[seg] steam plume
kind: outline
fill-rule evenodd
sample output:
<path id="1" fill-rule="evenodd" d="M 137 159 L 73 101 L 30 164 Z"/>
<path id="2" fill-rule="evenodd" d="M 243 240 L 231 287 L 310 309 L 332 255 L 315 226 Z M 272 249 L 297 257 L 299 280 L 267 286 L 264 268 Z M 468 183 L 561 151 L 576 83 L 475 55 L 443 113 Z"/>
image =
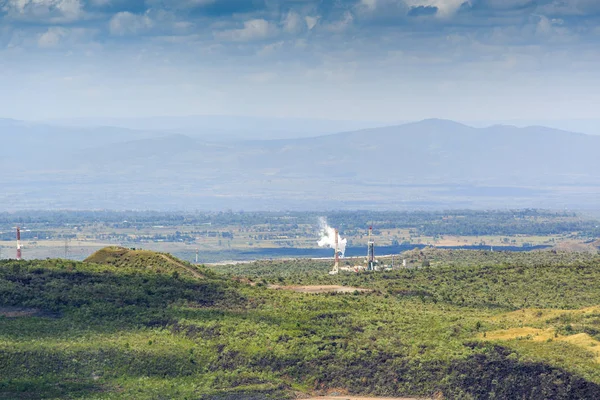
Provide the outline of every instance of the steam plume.
<path id="1" fill-rule="evenodd" d="M 325 218 L 319 218 L 320 232 L 321 238 L 318 242 L 318 247 L 325 247 L 335 249 L 335 229 L 329 226 Z M 342 259 L 344 257 L 347 243 L 347 239 L 342 239 L 338 232 L 338 248 L 341 254 Z"/>

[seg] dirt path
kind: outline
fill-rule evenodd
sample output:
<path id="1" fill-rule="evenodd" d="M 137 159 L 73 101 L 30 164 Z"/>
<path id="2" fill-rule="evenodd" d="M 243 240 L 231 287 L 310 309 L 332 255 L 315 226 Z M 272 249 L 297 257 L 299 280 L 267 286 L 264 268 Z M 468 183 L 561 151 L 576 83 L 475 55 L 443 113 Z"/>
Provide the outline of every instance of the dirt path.
<path id="1" fill-rule="evenodd" d="M 14 307 L 0 307 L 0 316 L 3 316 L 9 318 L 26 317 L 39 315 L 40 310 L 31 308 L 31 309 L 26 308 Z"/>
<path id="2" fill-rule="evenodd" d="M 302 400 L 428 400 L 426 399 L 411 398 L 399 397 L 392 398 L 370 397 L 365 397 L 347 396 L 341 395 L 343 396 L 323 396 L 308 398 Z"/>
<path id="3" fill-rule="evenodd" d="M 300 286 L 291 286 L 269 285 L 268 288 L 276 290 L 284 290 L 297 292 L 302 293 L 328 293 L 332 292 L 341 293 L 352 293 L 356 291 L 361 292 L 371 292 L 371 289 L 367 289 L 351 287 L 332 285 L 322 285 Z"/>
<path id="4" fill-rule="evenodd" d="M 12 318 L 33 317 L 38 317 L 59 318 L 61 314 L 49 312 L 45 312 L 35 308 L 13 307 L 0 307 L 0 317 Z"/>
<path id="5" fill-rule="evenodd" d="M 182 268 L 191 273 L 194 277 L 202 279 L 205 278 L 204 276 L 197 271 L 190 267 L 184 264 L 178 262 L 163 254 L 159 255 L 172 265 L 176 266 L 177 267 Z"/>

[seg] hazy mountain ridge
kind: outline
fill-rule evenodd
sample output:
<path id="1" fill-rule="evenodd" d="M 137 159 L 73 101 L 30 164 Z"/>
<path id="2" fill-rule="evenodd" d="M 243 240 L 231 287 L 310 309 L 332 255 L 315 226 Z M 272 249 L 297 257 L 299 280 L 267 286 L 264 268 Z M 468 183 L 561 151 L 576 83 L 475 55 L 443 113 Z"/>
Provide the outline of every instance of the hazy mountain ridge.
<path id="1" fill-rule="evenodd" d="M 152 131 L 185 134 L 202 140 L 215 141 L 242 141 L 249 137 L 259 140 L 266 140 L 287 139 L 299 137 L 313 137 L 330 133 L 353 130 L 382 125 L 382 123 L 371 121 L 352 121 L 317 119 L 237 116 L 204 115 L 176 116 L 162 116 L 143 118 L 84 118 L 48 121 L 47 123 L 53 125 L 75 127 L 103 127 L 107 126 L 133 130 Z"/>
<path id="2" fill-rule="evenodd" d="M 596 169 L 600 164 L 594 155 L 600 148 L 600 137 L 578 134 L 540 127 L 521 128 L 497 126 L 483 129 L 477 129 L 453 122 L 440 120 L 427 120 L 418 123 L 382 128 L 371 129 L 312 138 L 278 142 L 278 147 L 271 148 L 272 144 L 263 148 L 270 148 L 275 159 L 273 165 L 286 161 L 287 165 L 303 168 L 308 172 L 323 172 L 329 176 L 332 171 L 326 168 L 346 171 L 352 175 L 370 180 L 393 179 L 415 184 L 420 182 L 443 183 L 474 182 L 496 184 L 514 184 L 516 179 L 522 184 L 536 184 L 531 179 L 541 179 L 548 183 L 598 183 L 599 179 Z M 315 164 L 297 161 L 310 156 L 315 160 Z"/>
<path id="3" fill-rule="evenodd" d="M 561 207 L 590 204 L 596 201 L 596 191 L 585 187 L 600 185 L 600 137 L 535 126 L 524 128 L 497 125 L 486 128 L 475 128 L 447 120 L 426 120 L 417 123 L 347 132 L 309 138 L 223 142 L 211 142 L 186 135 L 159 131 L 146 132 L 119 128 L 60 128 L 27 124 L 19 125 L 20 135 L 0 124 L 0 142 L 18 150 L 1 162 L 0 180 L 5 188 L 5 204 L 13 205 L 43 203 L 78 208 L 83 202 L 88 206 L 159 208 L 167 203 L 169 208 L 262 207 L 284 208 L 289 205 L 310 208 L 316 205 L 393 206 L 438 204 L 442 207 L 464 206 L 523 205 L 534 199 L 543 206 Z M 564 186 L 585 188 L 565 191 Z M 549 193 L 542 199 L 534 197 L 541 193 Z"/>

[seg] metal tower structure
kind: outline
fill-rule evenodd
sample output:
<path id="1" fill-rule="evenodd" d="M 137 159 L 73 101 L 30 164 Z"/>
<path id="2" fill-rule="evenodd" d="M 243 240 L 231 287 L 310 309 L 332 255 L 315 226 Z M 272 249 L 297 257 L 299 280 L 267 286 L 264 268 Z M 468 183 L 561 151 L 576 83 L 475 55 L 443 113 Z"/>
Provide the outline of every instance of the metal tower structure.
<path id="1" fill-rule="evenodd" d="M 368 247 L 367 258 L 367 270 L 372 271 L 375 269 L 375 251 L 374 242 L 372 238 L 372 226 L 370 226 L 369 229 Z"/>
<path id="2" fill-rule="evenodd" d="M 17 242 L 16 259 L 18 260 L 22 260 L 21 240 L 21 232 L 20 227 L 16 227 L 16 236 Z"/>

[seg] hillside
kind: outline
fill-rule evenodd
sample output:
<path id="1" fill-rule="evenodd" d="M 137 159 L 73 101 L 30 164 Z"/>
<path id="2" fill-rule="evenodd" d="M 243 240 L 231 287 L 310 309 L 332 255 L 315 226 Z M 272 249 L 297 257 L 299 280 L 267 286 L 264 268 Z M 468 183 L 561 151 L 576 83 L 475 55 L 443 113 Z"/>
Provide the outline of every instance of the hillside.
<path id="1" fill-rule="evenodd" d="M 552 186 L 600 183 L 600 177 L 596 172 L 600 165 L 594 153 L 600 149 L 600 136 L 590 136 L 540 127 L 518 128 L 507 126 L 496 126 L 478 129 L 450 121 L 438 120 L 427 120 L 417 123 L 358 131 L 293 141 L 282 141 L 262 148 L 271 155 L 262 159 L 261 167 L 279 168 L 280 173 L 293 175 L 302 174 L 317 178 L 337 179 L 345 183 L 352 181 L 377 186 L 447 185 L 451 184 L 487 187 L 526 187 L 539 190 Z"/>
<path id="2" fill-rule="evenodd" d="M 0 398 L 171 399 L 282 399 L 334 391 L 358 395 L 419 396 L 452 399 L 521 398 L 585 399 L 600 398 L 599 356 L 595 348 L 600 341 L 597 316 L 600 293 L 592 282 L 600 279 L 599 256 L 543 253 L 520 254 L 513 259 L 486 252 L 419 251 L 412 256 L 431 259 L 431 267 L 373 274 L 331 276 L 307 266 L 298 274 L 277 274 L 277 270 L 295 269 L 295 262 L 269 263 L 270 274 L 250 285 L 206 272 L 201 279 L 184 273 L 160 255 L 111 247 L 95 254 L 90 264 L 62 260 L 0 261 Z M 270 281 L 282 285 L 352 285 L 372 290 L 367 292 L 308 294 L 267 288 Z M 142 264 L 166 261 L 160 268 L 147 268 Z"/>
<path id="3" fill-rule="evenodd" d="M 119 247 L 108 247 L 95 252 L 83 262 L 90 263 L 110 265 L 117 267 L 129 267 L 142 269 L 159 273 L 168 273 L 183 274 L 197 278 L 203 278 L 209 272 L 205 270 L 184 261 L 179 260 L 168 254 L 158 253 L 150 251 L 130 249 Z"/>
<path id="4" fill-rule="evenodd" d="M 318 136 L 325 134 L 353 130 L 382 125 L 378 122 L 326 120 L 318 119 L 257 117 L 222 115 L 190 115 L 192 116 L 133 118 L 86 118 L 52 121 L 53 124 L 71 127 L 107 126 L 138 130 L 182 133 L 199 139 L 233 141 L 246 140 L 250 138 L 264 140 Z"/>
<path id="5" fill-rule="evenodd" d="M 600 164 L 600 136 L 591 136 L 541 127 L 518 128 L 509 126 L 495 126 L 479 129 L 445 120 L 427 120 L 416 123 L 298 139 L 217 142 L 217 135 L 200 137 L 158 131 L 144 132 L 110 128 L 105 135 L 103 130 L 78 132 L 72 127 L 68 132 L 56 133 L 55 129 L 36 133 L 37 128 L 15 141 L 10 129 L 0 129 L 0 140 L 10 148 L 27 148 L 26 152 L 3 158 L 0 176 L 6 183 L 7 189 L 0 199 L 9 208 L 55 207 L 60 208 L 145 208 L 176 209 L 200 207 L 204 209 L 279 209 L 384 208 L 389 209 L 424 208 L 495 208 L 500 207 L 583 208 L 596 206 Z"/>

